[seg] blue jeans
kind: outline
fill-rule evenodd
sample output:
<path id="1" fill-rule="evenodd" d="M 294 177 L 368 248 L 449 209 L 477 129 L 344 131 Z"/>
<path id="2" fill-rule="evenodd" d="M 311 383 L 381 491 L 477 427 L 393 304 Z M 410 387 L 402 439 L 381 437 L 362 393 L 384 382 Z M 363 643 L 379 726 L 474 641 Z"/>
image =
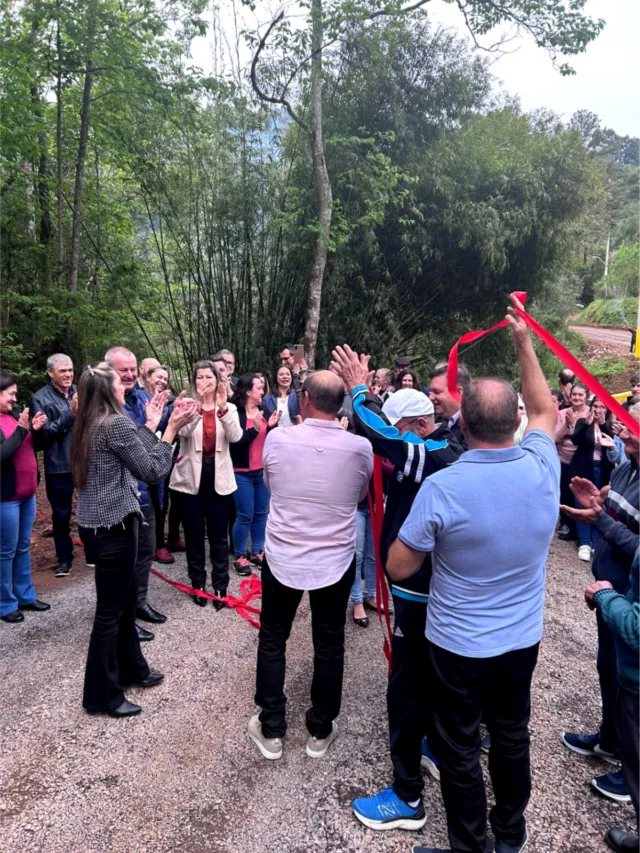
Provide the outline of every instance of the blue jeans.
<path id="1" fill-rule="evenodd" d="M 37 596 L 31 577 L 30 547 L 31 543 L 31 534 L 36 512 L 36 495 L 19 500 L 0 502 L 0 616 L 4 616 L 16 610 L 19 605 L 29 604 L 35 601 Z"/>
<path id="2" fill-rule="evenodd" d="M 591 524 L 576 522 L 576 528 L 578 540 L 578 546 L 587 545 L 594 548 L 599 534 L 595 526 Z M 600 466 L 594 466 L 594 471 L 593 482 L 599 489 L 600 483 Z M 576 508 L 583 509 L 582 505 L 578 502 L 577 498 L 573 498 Z"/>
<path id="3" fill-rule="evenodd" d="M 376 563 L 372 524 L 371 523 L 369 509 L 359 507 L 357 511 L 356 565 L 356 575 L 350 597 L 351 604 L 363 604 L 363 597 L 361 583 L 361 579 L 364 572 L 364 599 L 375 600 L 376 596 Z"/>
<path id="4" fill-rule="evenodd" d="M 237 515 L 233 528 L 233 537 L 235 558 L 246 555 L 249 533 L 251 537 L 251 553 L 255 555 L 263 550 L 270 492 L 264 483 L 262 468 L 254 471 L 235 473 L 237 488 L 234 497 Z"/>

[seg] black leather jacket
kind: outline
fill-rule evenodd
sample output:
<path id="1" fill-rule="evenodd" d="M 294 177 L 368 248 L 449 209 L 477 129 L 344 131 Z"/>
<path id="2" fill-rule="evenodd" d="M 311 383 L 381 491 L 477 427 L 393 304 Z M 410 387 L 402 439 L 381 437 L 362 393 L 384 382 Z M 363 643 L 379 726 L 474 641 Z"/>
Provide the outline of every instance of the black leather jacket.
<path id="1" fill-rule="evenodd" d="M 46 415 L 47 419 L 42 429 L 34 433 L 34 447 L 36 451 L 44 450 L 44 469 L 46 474 L 70 473 L 70 455 L 71 433 L 75 418 L 71 411 L 71 400 L 76 390 L 74 385 L 70 387 L 68 398 L 61 394 L 49 380 L 46 385 L 35 393 L 32 398 L 30 409 L 32 418 L 38 410 Z"/>

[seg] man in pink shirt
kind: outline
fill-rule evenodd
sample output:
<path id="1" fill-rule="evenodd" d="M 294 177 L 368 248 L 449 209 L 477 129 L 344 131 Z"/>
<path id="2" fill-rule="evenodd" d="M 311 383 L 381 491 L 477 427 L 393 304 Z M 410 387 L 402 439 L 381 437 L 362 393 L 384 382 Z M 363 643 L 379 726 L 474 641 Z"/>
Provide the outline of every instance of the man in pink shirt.
<path id="1" fill-rule="evenodd" d="M 344 662 L 344 632 L 348 599 L 354 579 L 357 505 L 366 495 L 373 467 L 373 449 L 366 439 L 347 433 L 336 420 L 345 395 L 342 380 L 328 371 L 320 371 L 305 379 L 299 404 L 304 424 L 288 430 L 273 430 L 267 437 L 263 457 L 265 483 L 272 494 L 266 531 L 265 556 L 262 572 L 262 605 L 257 664 L 255 701 L 262 711 L 251 718 L 247 731 L 265 758 L 276 759 L 282 756 L 282 738 L 286 732 L 284 681 L 286 643 L 304 590 L 309 590 L 314 651 L 314 670 L 311 688 L 311 706 L 305 718 L 309 734 L 306 751 L 310 757 L 322 757 L 337 734 L 336 718 L 340 711 Z"/>

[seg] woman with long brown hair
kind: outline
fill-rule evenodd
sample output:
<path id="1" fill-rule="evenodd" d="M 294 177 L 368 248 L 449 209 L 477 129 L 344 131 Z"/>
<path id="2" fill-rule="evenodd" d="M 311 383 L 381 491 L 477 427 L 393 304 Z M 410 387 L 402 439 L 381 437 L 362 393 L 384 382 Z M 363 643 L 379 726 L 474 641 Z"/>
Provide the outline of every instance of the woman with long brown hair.
<path id="1" fill-rule="evenodd" d="M 162 440 L 155 436 L 165 405 L 165 396 L 157 393 L 147 405 L 146 425 L 140 428 L 124 413 L 124 388 L 119 376 L 107 362 L 85 368 L 78 384 L 78 406 L 72 437 L 71 463 L 74 481 L 78 489 L 76 518 L 88 563 L 95 563 L 96 609 L 85 671 L 83 706 L 89 713 L 106 713 L 117 718 L 140 713 L 141 707 L 126 700 L 123 690 L 130 686 L 150 687 L 160 682 L 164 676 L 150 671 L 141 649 L 135 626 L 136 594 L 135 571 L 140 510 L 137 481 L 158 482 L 169 474 L 172 458 L 172 441 L 179 429 L 194 419 L 197 413 L 194 402 L 180 402 L 174 408 Z"/>

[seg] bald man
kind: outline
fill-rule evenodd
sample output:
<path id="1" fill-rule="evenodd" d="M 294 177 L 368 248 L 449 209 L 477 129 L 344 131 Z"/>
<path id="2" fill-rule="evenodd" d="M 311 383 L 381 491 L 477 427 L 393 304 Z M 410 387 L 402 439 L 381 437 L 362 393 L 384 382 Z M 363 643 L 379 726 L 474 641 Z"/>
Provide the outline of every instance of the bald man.
<path id="1" fill-rule="evenodd" d="M 424 670 L 430 688 L 429 745 L 439 762 L 442 793 L 447 817 L 451 853 L 489 853 L 495 849 L 487 831 L 486 796 L 480 759 L 480 723 L 483 716 L 491 737 L 489 770 L 496 802 L 489 815 L 497 853 L 517 853 L 528 843 L 524 814 L 531 791 L 529 744 L 530 688 L 542 634 L 546 558 L 557 520 L 560 468 L 555 443 L 555 407 L 531 342 L 528 329 L 516 310 L 523 306 L 514 298 L 507 317 L 519 358 L 522 390 L 529 422 L 520 446 L 513 443 L 520 419 L 517 394 L 510 384 L 492 377 L 469 382 L 462 398 L 460 425 L 470 449 L 453 465 L 430 476 L 422 486 L 387 558 L 387 571 L 394 582 L 402 581 L 419 571 L 428 552 L 432 558 L 432 574 L 425 632 L 427 649 Z M 438 848 L 420 847 L 421 853 L 436 853 Z M 385 810 L 392 805 L 386 795 Z"/>
<path id="2" fill-rule="evenodd" d="M 148 373 L 152 368 L 161 366 L 160 362 L 157 359 L 150 357 L 143 359 L 140 363 L 138 370 L 138 386 L 141 388 L 146 389 L 146 378 Z"/>
<path id="3" fill-rule="evenodd" d="M 262 576 L 262 607 L 258 649 L 255 703 L 262 709 L 249 722 L 248 733 L 266 759 L 279 759 L 282 754 L 282 739 L 286 731 L 284 682 L 286 643 L 304 590 L 309 590 L 314 651 L 314 668 L 311 689 L 311 705 L 305 718 L 309 735 L 305 753 L 311 758 L 321 758 L 337 735 L 336 719 L 340 711 L 344 662 L 344 631 L 348 599 L 355 575 L 356 517 L 358 503 L 365 498 L 373 468 L 373 454 L 369 441 L 344 431 L 337 418 L 345 394 L 342 380 L 328 371 L 320 371 L 305 379 L 300 398 L 301 426 L 269 432 L 263 452 L 264 480 L 271 493 Z"/>

